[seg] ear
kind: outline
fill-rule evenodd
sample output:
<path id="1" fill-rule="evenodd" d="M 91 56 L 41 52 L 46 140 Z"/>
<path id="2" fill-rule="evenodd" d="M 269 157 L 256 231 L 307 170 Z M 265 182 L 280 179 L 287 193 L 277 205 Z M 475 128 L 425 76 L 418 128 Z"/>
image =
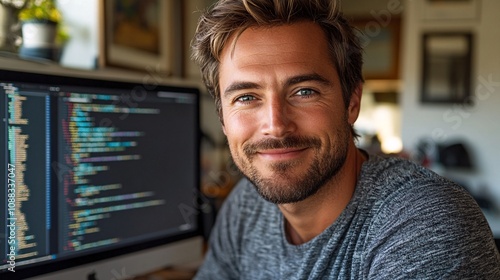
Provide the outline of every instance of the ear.
<path id="1" fill-rule="evenodd" d="M 363 84 L 361 83 L 360 82 L 354 90 L 351 97 L 348 109 L 348 120 L 349 124 L 354 124 L 357 119 L 359 115 L 360 110 L 361 100 L 363 88 Z"/>
<path id="2" fill-rule="evenodd" d="M 226 131 L 223 117 L 222 108 L 219 107 L 217 111 L 218 116 L 220 124 L 221 124 L 222 129 L 223 133 L 227 136 L 227 135 Z M 219 103 L 217 104 L 216 102 L 216 106 L 221 106 L 221 104 Z"/>
<path id="3" fill-rule="evenodd" d="M 227 137 L 226 128 L 225 130 L 225 126 L 222 122 L 221 127 L 222 125 L 222 130 L 225 136 L 226 135 Z"/>

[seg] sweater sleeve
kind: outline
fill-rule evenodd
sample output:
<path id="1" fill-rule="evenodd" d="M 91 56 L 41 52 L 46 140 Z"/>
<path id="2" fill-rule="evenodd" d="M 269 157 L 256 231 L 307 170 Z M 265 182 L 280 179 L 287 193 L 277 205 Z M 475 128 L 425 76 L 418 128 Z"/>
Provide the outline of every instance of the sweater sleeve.
<path id="1" fill-rule="evenodd" d="M 421 179 L 412 182 L 412 186 L 402 188 L 388 197 L 380 207 L 372 223 L 370 232 L 367 237 L 366 248 L 364 255 L 366 279 L 500 279 L 500 256 L 494 242 L 491 231 L 480 209 L 470 195 L 459 186 L 445 180 L 438 181 Z"/>

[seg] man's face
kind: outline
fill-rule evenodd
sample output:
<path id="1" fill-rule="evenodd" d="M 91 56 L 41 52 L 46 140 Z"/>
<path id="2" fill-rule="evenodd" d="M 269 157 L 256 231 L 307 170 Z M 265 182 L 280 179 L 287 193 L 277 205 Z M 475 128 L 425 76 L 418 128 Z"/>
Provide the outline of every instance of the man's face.
<path id="1" fill-rule="evenodd" d="M 233 159 L 242 172 L 255 184 L 260 194 L 269 201 L 279 204 L 298 202 L 315 193 L 320 188 L 335 178 L 343 166 L 352 140 L 350 125 L 356 120 L 359 110 L 359 94 L 354 94 L 348 109 L 344 106 L 340 83 L 337 72 L 328 54 L 328 47 L 325 36 L 319 26 L 309 21 L 294 24 L 267 28 L 258 27 L 245 30 L 233 45 L 234 36 L 228 43 L 222 53 L 220 69 L 220 86 L 223 121 L 223 130 L 227 137 Z"/>

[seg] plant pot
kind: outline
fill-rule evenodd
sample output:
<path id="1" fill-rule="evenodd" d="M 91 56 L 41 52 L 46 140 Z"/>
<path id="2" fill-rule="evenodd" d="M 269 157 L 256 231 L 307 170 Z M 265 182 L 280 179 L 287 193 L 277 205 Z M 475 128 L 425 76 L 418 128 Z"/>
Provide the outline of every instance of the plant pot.
<path id="1" fill-rule="evenodd" d="M 37 58 L 41 58 L 53 60 L 55 59 L 56 45 L 57 23 L 52 21 L 46 21 L 34 20 L 32 21 L 26 21 L 22 23 L 22 32 L 23 42 L 19 54 L 22 57 Z"/>

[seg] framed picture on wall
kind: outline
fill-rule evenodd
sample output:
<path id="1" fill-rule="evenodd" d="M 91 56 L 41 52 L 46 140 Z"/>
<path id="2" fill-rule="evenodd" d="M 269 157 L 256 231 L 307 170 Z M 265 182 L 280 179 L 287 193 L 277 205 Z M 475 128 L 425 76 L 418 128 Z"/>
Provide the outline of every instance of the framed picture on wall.
<path id="1" fill-rule="evenodd" d="M 362 46 L 364 50 L 363 74 L 365 79 L 398 79 L 399 75 L 399 60 L 400 38 L 400 17 L 393 17 L 384 22 L 379 21 L 373 18 L 357 18 L 350 22 L 358 29 L 358 34 Z"/>
<path id="2" fill-rule="evenodd" d="M 163 76 L 171 76 L 173 68 L 174 34 L 174 10 L 176 1 L 152 0 L 100 0 L 100 56 L 99 63 L 101 67 L 112 66 L 127 68 L 147 72 L 154 72 Z"/>
<path id="3" fill-rule="evenodd" d="M 424 103 L 461 103 L 465 104 L 470 102 L 471 86 L 472 53 L 473 41 L 473 34 L 469 32 L 458 33 L 454 32 L 452 33 L 424 33 L 422 39 L 422 51 L 423 61 L 421 90 L 421 101 Z"/>

